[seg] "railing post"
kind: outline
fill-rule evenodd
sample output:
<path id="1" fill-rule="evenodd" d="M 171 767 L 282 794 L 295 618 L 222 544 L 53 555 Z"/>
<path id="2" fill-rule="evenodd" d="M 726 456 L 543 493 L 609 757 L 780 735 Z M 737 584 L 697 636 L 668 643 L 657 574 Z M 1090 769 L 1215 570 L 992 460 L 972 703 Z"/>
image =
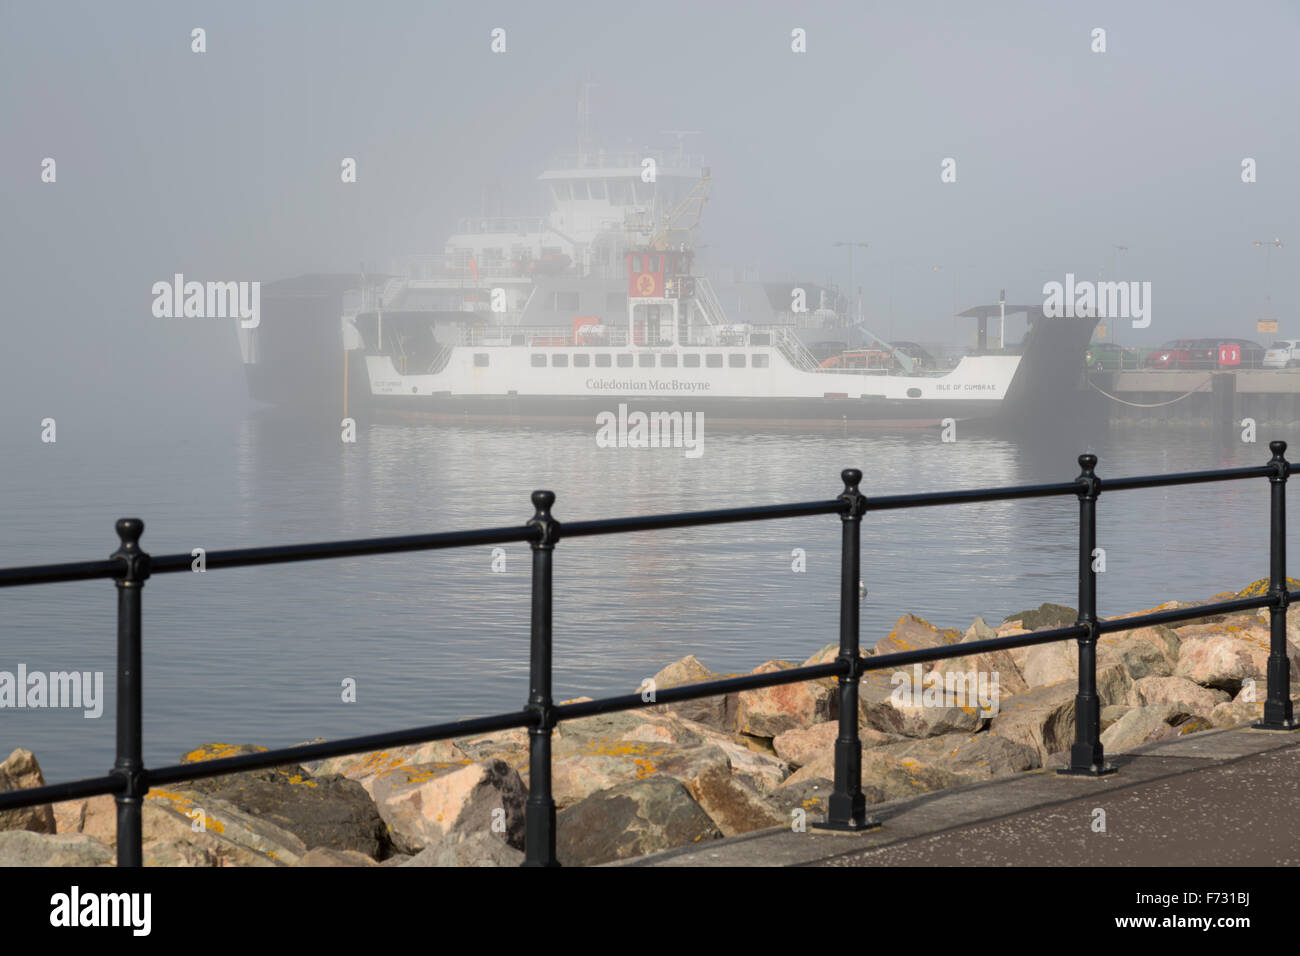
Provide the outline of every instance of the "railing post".
<path id="1" fill-rule="evenodd" d="M 1077 459 L 1082 471 L 1077 480 L 1080 509 L 1078 618 L 1075 624 L 1088 627 L 1088 634 L 1078 639 L 1078 686 L 1076 698 L 1076 737 L 1072 746 L 1069 766 L 1058 771 L 1063 774 L 1098 776 L 1114 772 L 1116 768 L 1105 763 L 1103 747 L 1100 740 L 1100 701 L 1096 684 L 1096 649 L 1098 636 L 1096 608 L 1096 573 L 1093 568 L 1094 552 L 1096 545 L 1096 501 L 1101 491 L 1101 482 L 1094 471 L 1098 458 L 1091 454 L 1083 454 Z"/>
<path id="2" fill-rule="evenodd" d="M 111 773 L 125 778 L 126 788 L 115 796 L 117 812 L 117 866 L 122 867 L 139 867 L 143 865 L 142 842 L 142 809 L 144 797 L 148 790 L 142 756 L 142 694 L 141 673 L 142 663 L 141 620 L 142 590 L 151 570 L 151 557 L 140 549 L 139 541 L 145 523 L 139 518 L 122 518 L 115 523 L 120 542 L 119 549 L 109 556 L 124 563 L 124 573 L 115 581 L 118 592 L 118 628 L 116 702 L 116 760 Z"/>
<path id="3" fill-rule="evenodd" d="M 525 860 L 522 865 L 527 867 L 560 866 L 556 856 L 556 810 L 551 787 L 551 737 L 556 721 L 552 698 L 552 560 L 554 546 L 559 537 L 560 525 L 549 513 L 556 496 L 552 491 L 540 490 L 531 494 L 536 513 L 527 524 L 539 531 L 533 542 L 530 683 L 530 692 L 526 709 L 537 713 L 537 723 L 530 728 L 529 775 L 529 794 L 526 804 Z"/>
<path id="4" fill-rule="evenodd" d="M 1286 571 L 1286 541 L 1285 498 L 1289 464 L 1284 456 L 1288 444 L 1283 441 L 1272 441 L 1269 446 L 1274 455 L 1268 464 L 1274 469 L 1269 479 L 1271 495 L 1270 592 L 1274 602 L 1270 607 L 1270 653 L 1267 664 L 1267 692 L 1263 720 L 1252 725 L 1257 729 L 1280 730 L 1293 730 L 1297 727 L 1290 698 L 1290 664 L 1287 652 L 1287 637 L 1286 628 L 1289 599 Z"/>
<path id="5" fill-rule="evenodd" d="M 859 490 L 863 472 L 855 468 L 842 471 L 844 490 L 838 499 L 843 502 L 840 613 L 840 647 L 837 659 L 848 671 L 838 677 L 839 698 L 838 735 L 835 745 L 835 777 L 825 822 L 813 824 L 816 828 L 847 831 L 859 831 L 879 827 L 878 823 L 866 816 L 864 793 L 861 788 L 861 744 L 859 734 L 859 682 L 861 674 L 859 610 L 860 552 L 860 531 L 866 500 Z"/>

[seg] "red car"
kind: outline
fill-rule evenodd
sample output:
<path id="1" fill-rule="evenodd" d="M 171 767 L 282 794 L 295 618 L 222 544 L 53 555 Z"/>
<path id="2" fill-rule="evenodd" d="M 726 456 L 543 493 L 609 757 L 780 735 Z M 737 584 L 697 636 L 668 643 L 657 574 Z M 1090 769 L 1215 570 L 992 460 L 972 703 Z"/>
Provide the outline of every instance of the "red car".
<path id="1" fill-rule="evenodd" d="M 1144 362 L 1144 367 L 1158 369 L 1184 369 L 1193 367 L 1194 360 L 1191 345 L 1197 340 L 1189 339 L 1175 339 L 1167 342 L 1148 354 Z"/>

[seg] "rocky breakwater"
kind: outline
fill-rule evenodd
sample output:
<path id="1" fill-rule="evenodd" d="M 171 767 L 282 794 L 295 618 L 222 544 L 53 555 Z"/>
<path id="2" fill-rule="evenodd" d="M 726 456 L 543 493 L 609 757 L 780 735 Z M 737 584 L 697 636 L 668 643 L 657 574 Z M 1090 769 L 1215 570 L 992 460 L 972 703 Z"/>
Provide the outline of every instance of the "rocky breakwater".
<path id="1" fill-rule="evenodd" d="M 527 733 L 515 730 L 194 781 L 149 793 L 143 813 L 146 866 L 427 866 L 516 865 L 522 861 L 528 780 Z M 821 815 L 832 784 L 838 696 L 833 678 L 563 722 L 553 734 L 553 778 L 559 859 L 566 864 L 596 864 L 767 828 L 807 825 Z M 862 678 L 859 708 L 863 790 L 872 804 L 1064 763 L 1074 736 L 1077 651 L 1074 641 L 959 657 L 961 643 L 1061 626 L 1076 618 L 1073 609 L 1047 604 L 1009 617 L 996 629 L 978 618 L 966 631 L 941 628 L 908 614 L 866 656 L 951 645 L 952 657 L 902 671 L 871 671 Z M 1102 700 L 1102 741 L 1108 755 L 1196 731 L 1245 724 L 1262 716 L 1269 642 L 1267 612 L 1202 617 L 1177 627 L 1146 627 L 1108 635 L 1098 642 L 1098 685 Z M 115 836 L 114 800 L 108 796 L 0 813 L 0 865 L 113 865 Z M 44 784 L 36 756 L 19 748 L 0 765 L 0 791 Z M 690 656 L 668 665 L 653 678 L 656 689 L 725 677 Z M 1300 693 L 1300 605 L 1287 615 L 1293 698 Z M 263 749 L 252 745 L 207 744 L 184 756 L 185 761 L 210 760 Z M 755 667 L 754 674 L 789 669 L 795 662 L 771 659 Z M 830 643 L 803 663 L 833 661 L 838 647 Z M 1194 606 L 1171 601 L 1158 609 Z"/>

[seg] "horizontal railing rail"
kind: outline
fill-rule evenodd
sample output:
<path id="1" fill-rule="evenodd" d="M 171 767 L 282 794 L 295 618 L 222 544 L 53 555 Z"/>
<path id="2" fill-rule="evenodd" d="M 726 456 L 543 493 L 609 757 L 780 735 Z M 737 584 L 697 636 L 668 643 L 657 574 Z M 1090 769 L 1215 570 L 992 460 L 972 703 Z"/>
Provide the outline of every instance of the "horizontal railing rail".
<path id="1" fill-rule="evenodd" d="M 1270 610 L 1270 648 L 1263 719 L 1254 726 L 1270 730 L 1294 730 L 1286 636 L 1286 610 L 1300 595 L 1287 589 L 1285 539 L 1286 442 L 1273 441 L 1271 460 L 1263 466 L 1108 479 L 1095 475 L 1096 455 L 1079 455 L 1080 474 L 1071 482 L 869 497 L 860 492 L 861 471 L 842 471 L 843 491 L 834 499 L 560 523 L 551 513 L 556 497 L 551 491 L 533 491 L 534 515 L 520 526 L 206 552 L 206 570 L 527 541 L 532 549 L 532 612 L 530 628 L 530 691 L 520 711 L 148 769 L 142 759 L 142 707 L 141 591 L 149 576 L 193 569 L 192 554 L 150 556 L 139 548 L 144 521 L 126 517 L 115 523 L 121 547 L 107 560 L 0 569 L 0 588 L 110 577 L 118 591 L 117 758 L 109 775 L 0 793 L 0 811 L 109 794 L 116 800 L 118 866 L 143 865 L 142 802 L 150 787 L 419 743 L 525 728 L 529 730 L 529 784 L 525 812 L 525 866 L 556 866 L 556 809 L 551 790 L 551 735 L 561 721 L 835 677 L 838 688 L 838 735 L 835 742 L 834 783 L 822 828 L 857 831 L 879 826 L 867 816 L 861 776 L 858 700 L 861 676 L 875 671 L 1068 640 L 1077 641 L 1079 672 L 1075 706 L 1075 738 L 1064 774 L 1097 776 L 1113 772 L 1100 741 L 1100 702 L 1096 682 L 1096 646 L 1100 635 L 1263 608 Z M 561 539 L 836 514 L 841 518 L 840 637 L 838 656 L 830 662 L 658 689 L 648 698 L 641 693 L 556 704 L 552 698 L 552 555 Z M 861 654 L 859 626 L 860 529 L 869 511 L 1075 495 L 1079 502 L 1079 607 L 1074 625 L 886 654 Z M 1269 591 L 1262 595 L 1104 619 L 1096 615 L 1096 504 L 1099 493 L 1262 477 L 1270 481 Z"/>

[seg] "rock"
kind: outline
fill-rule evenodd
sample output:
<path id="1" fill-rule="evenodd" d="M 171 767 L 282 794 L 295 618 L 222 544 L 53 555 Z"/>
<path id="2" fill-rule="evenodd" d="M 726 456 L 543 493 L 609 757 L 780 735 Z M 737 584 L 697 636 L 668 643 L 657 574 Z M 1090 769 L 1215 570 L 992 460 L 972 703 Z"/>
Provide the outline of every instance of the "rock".
<path id="1" fill-rule="evenodd" d="M 46 784 L 36 756 L 29 750 L 17 747 L 0 766 L 0 792 L 41 787 Z M 0 831 L 21 830 L 44 834 L 54 834 L 57 829 L 52 805 L 46 804 L 0 811 Z"/>
<path id="2" fill-rule="evenodd" d="M 1153 736 L 1148 738 L 1148 743 L 1157 742 L 1174 738 L 1205 730 L 1213 729 L 1213 726 L 1208 718 L 1197 715 L 1183 715 L 1175 722 L 1156 732 Z"/>
<path id="3" fill-rule="evenodd" d="M 390 845 L 386 826 L 368 792 L 359 782 L 336 775 L 309 776 L 303 767 L 273 768 L 179 783 L 175 792 L 183 795 L 201 807 L 216 799 L 284 829 L 298 837 L 308 849 L 323 848 L 341 851 L 356 851 L 374 859 L 387 854 Z"/>
<path id="4" fill-rule="evenodd" d="M 146 842 L 156 840 L 172 840 L 193 844 L 214 854 L 218 865 L 295 865 L 309 851 L 304 842 L 290 831 L 213 795 L 151 789 L 146 797 L 142 815 L 143 838 Z M 88 830 L 93 825 L 92 814 L 88 814 Z"/>
<path id="5" fill-rule="evenodd" d="M 1264 597 L 1270 592 L 1271 581 L 1270 577 L 1264 577 L 1253 582 L 1235 594 L 1236 598 Z M 1289 591 L 1300 590 L 1300 579 L 1287 577 L 1286 586 Z"/>
<path id="6" fill-rule="evenodd" d="M 1110 705 L 1101 708 L 1100 713 L 1100 728 L 1102 732 L 1122 718 L 1127 712 L 1133 709 L 1130 705 Z"/>
<path id="7" fill-rule="evenodd" d="M 1078 615 L 1075 609 L 1051 603 L 1043 603 L 1037 609 L 1027 610 L 1009 615 L 1004 619 L 1004 623 L 1019 621 L 1020 627 L 1026 631 L 1034 631 L 1064 627 L 1072 625 L 1076 622 Z"/>
<path id="8" fill-rule="evenodd" d="M 874 749 L 863 752 L 861 784 L 867 803 L 879 803 L 897 799 L 905 799 L 921 793 L 936 791 L 968 782 L 965 778 L 941 768 L 925 766 L 913 758 L 903 758 Z M 783 790 L 796 787 L 821 779 L 834 780 L 834 756 L 818 757 L 795 773 L 774 794 L 774 799 Z"/>
<path id="9" fill-rule="evenodd" d="M 188 841 L 170 839 L 145 841 L 142 847 L 144 866 L 151 867 L 177 868 L 184 867 L 213 867 L 221 865 L 217 855 L 207 848 Z"/>
<path id="10" fill-rule="evenodd" d="M 1177 632 L 1181 641 L 1179 657 L 1173 676 L 1185 678 L 1203 686 L 1219 689 L 1235 696 L 1246 679 L 1253 679 L 1260 683 L 1266 682 L 1270 638 L 1268 628 L 1261 624 L 1246 626 L 1231 624 L 1209 624 L 1179 628 Z M 1292 682 L 1300 681 L 1300 648 L 1288 642 Z"/>
<path id="11" fill-rule="evenodd" d="M 321 846 L 311 850 L 299 860 L 297 866 L 318 867 L 371 867 L 378 866 L 375 860 L 364 854 L 353 850 L 337 850 Z"/>
<path id="12" fill-rule="evenodd" d="M 408 867 L 519 867 L 526 857 L 523 852 L 510 846 L 498 837 L 488 833 L 476 833 L 461 842 L 428 847 L 413 857 L 407 858 L 397 865 Z"/>
<path id="13" fill-rule="evenodd" d="M 787 730 L 808 726 L 836 717 L 836 692 L 834 679 L 827 679 L 788 684 L 740 692 L 735 726 L 743 733 L 770 739 Z M 795 666 L 790 661 L 766 661 L 753 670 L 753 674 L 762 674 L 791 669 Z"/>
<path id="14" fill-rule="evenodd" d="M 730 765 L 732 774 L 763 794 L 768 794 L 791 773 L 790 765 L 777 755 L 762 748 L 766 740 L 721 732 L 697 723 L 682 720 L 680 724 L 683 728 L 700 734 L 704 741 L 722 750 Z"/>
<path id="15" fill-rule="evenodd" d="M 729 730 L 736 726 L 736 716 L 739 703 L 739 693 L 733 693 L 656 706 L 651 711 L 663 714 L 670 714 L 723 730 Z M 693 655 L 689 655 L 662 668 L 652 679 L 657 692 L 670 687 L 721 679 L 731 675 L 723 675 L 713 672 L 706 667 Z M 638 687 L 637 692 L 643 693 L 643 689 Z"/>
<path id="16" fill-rule="evenodd" d="M 834 642 L 826 645 L 817 652 L 804 661 L 801 666 L 812 666 L 820 664 L 830 663 L 836 660 L 839 654 L 839 642 Z M 864 652 L 859 652 L 864 656 L 868 656 L 873 652 L 869 649 Z"/>
<path id="17" fill-rule="evenodd" d="M 832 779 L 823 777 L 810 777 L 789 786 L 780 787 L 769 796 L 769 800 L 778 812 L 782 813 L 785 824 L 790 825 L 794 822 L 793 811 L 797 809 L 803 810 L 805 814 L 805 822 L 826 817 L 828 799 L 834 788 Z"/>
<path id="18" fill-rule="evenodd" d="M 997 700 L 1024 692 L 1030 689 L 1021 672 L 1011 650 L 999 650 L 968 656 L 950 658 L 935 662 L 930 671 L 944 676 L 947 685 L 955 680 L 957 674 L 968 674 L 973 670 L 978 678 L 981 674 L 991 687 L 996 674 Z M 978 641 L 995 639 L 1000 636 L 981 618 L 976 618 L 959 643 L 964 644 Z"/>
<path id="19" fill-rule="evenodd" d="M 114 862 L 114 854 L 107 846 L 89 837 L 78 834 L 47 834 L 24 830 L 0 831 L 0 867 L 88 867 L 111 866 Z"/>
<path id="20" fill-rule="evenodd" d="M 718 838 L 722 833 L 680 782 L 661 776 L 626 783 L 592 794 L 557 815 L 557 856 L 561 863 L 568 865 L 594 865 Z"/>
<path id="21" fill-rule="evenodd" d="M 834 744 L 838 736 L 838 720 L 822 722 L 809 727 L 786 731 L 773 739 L 773 746 L 777 756 L 794 768 L 800 767 L 824 753 L 834 753 Z M 885 733 L 871 727 L 863 726 L 860 721 L 859 738 L 864 749 L 892 742 L 902 738 L 898 735 Z"/>
<path id="22" fill-rule="evenodd" d="M 1002 701 L 1002 709 L 989 725 L 989 732 L 1034 748 L 1044 764 L 1055 753 L 1070 749 L 1074 743 L 1075 725 L 1075 698 L 1079 691 L 1077 680 L 1063 680 Z M 1126 703 L 1132 680 L 1123 666 L 1117 663 L 1097 667 L 1097 694 L 1101 699 L 1101 707 Z"/>
<path id="23" fill-rule="evenodd" d="M 725 836 L 732 836 L 772 827 L 783 826 L 788 820 L 753 787 L 731 774 L 729 767 L 711 766 L 688 784 L 688 792 Z"/>
<path id="24" fill-rule="evenodd" d="M 1192 716 L 1175 705 L 1162 704 L 1144 707 L 1133 708 L 1101 734 L 1101 742 L 1106 753 L 1110 754 L 1126 752 L 1156 739 L 1172 724 L 1176 724 Z"/>
<path id="25" fill-rule="evenodd" d="M 1231 700 L 1227 693 L 1203 687 L 1187 679 L 1178 677 L 1159 677 L 1151 676 L 1135 681 L 1130 691 L 1130 699 L 1133 704 L 1140 707 L 1167 704 L 1176 705 L 1186 713 L 1208 717 L 1219 704 Z"/>
<path id="26" fill-rule="evenodd" d="M 912 614 L 905 614 L 898 621 L 889 635 L 879 640 L 872 649 L 873 657 L 958 643 L 962 633 L 954 629 L 940 629 L 929 622 Z"/>
<path id="27" fill-rule="evenodd" d="M 60 832 L 82 833 L 110 846 L 116 846 L 116 804 L 113 795 L 100 795 L 95 797 L 76 800 L 55 805 L 56 816 L 60 821 Z"/>
<path id="28" fill-rule="evenodd" d="M 154 789 L 147 795 L 142 812 L 142 831 L 145 866 L 277 866 L 297 862 L 306 852 L 306 846 L 291 833 L 265 821 L 259 820 L 221 801 L 199 797 L 201 805 L 182 793 Z M 68 819 L 78 818 L 83 829 L 82 834 L 112 848 L 116 848 L 116 810 L 113 798 L 107 795 L 68 803 Z M 202 809 L 203 817 L 188 815 L 197 809 Z"/>
<path id="29" fill-rule="evenodd" d="M 558 808 L 562 809 L 575 804 L 595 793 L 622 784 L 664 775 L 689 784 L 710 768 L 721 768 L 729 771 L 730 763 L 727 753 L 719 746 L 699 735 L 694 742 L 654 744 L 616 739 L 583 741 L 573 748 L 556 749 L 552 763 L 552 792 Z"/>
<path id="30" fill-rule="evenodd" d="M 529 739 L 528 731 L 519 727 L 468 738 L 458 738 L 453 741 L 454 745 L 472 761 L 481 761 L 489 759 L 501 759 L 521 773 L 525 771 L 528 759 Z"/>
<path id="31" fill-rule="evenodd" d="M 1058 751 L 1071 749 L 1075 733 L 1075 708 L 1076 686 L 1071 682 L 1062 682 L 1035 689 L 1003 701 L 999 714 L 992 719 L 988 733 L 1028 746 L 1036 752 L 1043 761 Z"/>
<path id="32" fill-rule="evenodd" d="M 1077 682 L 1078 666 L 1078 656 L 1077 641 L 1063 641 L 1024 648 L 1022 671 L 1024 679 L 1031 689 L 1064 681 Z"/>
<path id="33" fill-rule="evenodd" d="M 1155 625 L 1134 630 L 1103 635 L 1098 642 L 1098 660 L 1122 663 L 1136 681 L 1146 677 L 1171 677 L 1178 662 L 1180 642 L 1177 633 L 1165 625 Z"/>
<path id="34" fill-rule="evenodd" d="M 904 737 L 921 738 L 940 736 L 952 733 L 975 733 L 984 727 L 986 719 L 979 703 L 965 703 L 969 696 L 941 693 L 935 687 L 934 702 L 930 698 L 930 689 L 913 685 L 913 698 L 911 703 L 899 703 L 896 698 L 890 700 L 898 716 L 896 732 Z"/>
<path id="35" fill-rule="evenodd" d="M 1213 727 L 1218 728 L 1234 727 L 1253 723 L 1262 720 L 1264 715 L 1264 704 L 1262 699 L 1257 701 L 1247 701 L 1239 698 L 1235 700 L 1218 704 L 1210 714 L 1209 719 Z"/>
<path id="36" fill-rule="evenodd" d="M 250 744 L 232 744 L 215 742 L 205 744 L 181 756 L 181 763 L 191 763 L 230 758 L 255 753 L 264 752 L 268 749 L 262 746 Z"/>
<path id="37" fill-rule="evenodd" d="M 303 768 L 314 777 L 339 775 L 360 783 L 364 786 L 376 776 L 416 764 L 434 763 L 473 762 L 467 753 L 461 750 L 454 741 L 442 740 L 358 754 L 346 755 L 302 764 Z"/>
<path id="38" fill-rule="evenodd" d="M 494 759 L 467 765 L 437 763 L 413 766 L 379 779 L 375 786 L 375 801 L 381 816 L 387 825 L 393 845 L 401 852 L 414 853 L 433 845 L 459 842 L 477 832 L 490 833 L 503 826 L 505 842 L 517 848 L 523 847 L 525 790 L 517 773 L 503 761 Z"/>
<path id="39" fill-rule="evenodd" d="M 923 766 L 947 771 L 972 781 L 990 779 L 1040 767 L 1042 763 L 1040 755 L 1034 748 L 1007 738 L 986 733 L 972 734 L 950 734 L 926 739 L 900 742 L 876 748 L 876 753 L 897 757 L 902 761 L 912 760 Z"/>

